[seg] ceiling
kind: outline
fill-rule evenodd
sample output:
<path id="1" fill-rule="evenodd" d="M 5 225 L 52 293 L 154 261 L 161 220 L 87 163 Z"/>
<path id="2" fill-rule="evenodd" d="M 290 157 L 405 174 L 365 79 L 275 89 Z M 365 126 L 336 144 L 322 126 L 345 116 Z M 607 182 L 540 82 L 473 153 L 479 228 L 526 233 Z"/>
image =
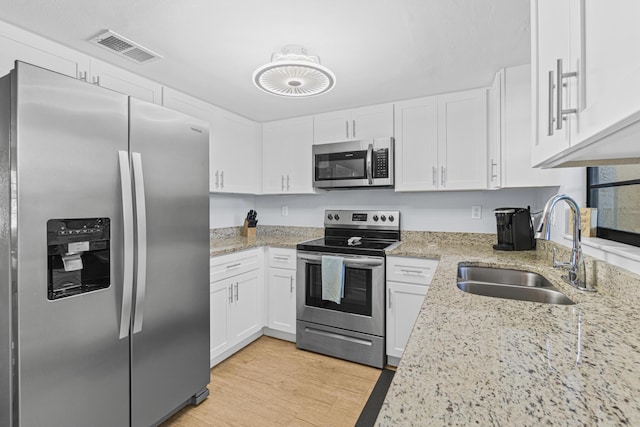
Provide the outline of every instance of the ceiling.
<path id="1" fill-rule="evenodd" d="M 113 0 L 102 2 L 79 0 L 0 0 L 1 19 L 70 47 L 259 122 L 399 100 L 489 85 L 495 71 L 502 67 L 530 63 L 530 33 L 529 0 L 226 0 Z M 289 44 L 302 45 L 335 73 L 337 84 L 331 92 L 317 97 L 298 99 L 281 98 L 261 92 L 252 84 L 252 73 L 258 67 L 269 61 L 272 53 Z M 145 64 L 136 64 L 88 42 L 108 28 L 160 54 L 165 58 Z"/>

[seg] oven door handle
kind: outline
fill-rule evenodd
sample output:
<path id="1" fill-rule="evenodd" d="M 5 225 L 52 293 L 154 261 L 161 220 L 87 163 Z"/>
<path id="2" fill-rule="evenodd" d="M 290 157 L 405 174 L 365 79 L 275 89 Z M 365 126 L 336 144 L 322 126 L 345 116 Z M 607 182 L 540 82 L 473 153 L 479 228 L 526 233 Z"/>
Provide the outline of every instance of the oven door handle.
<path id="1" fill-rule="evenodd" d="M 351 258 L 343 258 L 345 266 L 347 265 L 358 266 L 380 266 L 384 264 L 384 260 L 380 259 L 373 259 Z M 319 255 L 306 255 L 298 254 L 298 259 L 309 261 L 321 262 L 323 256 Z"/>

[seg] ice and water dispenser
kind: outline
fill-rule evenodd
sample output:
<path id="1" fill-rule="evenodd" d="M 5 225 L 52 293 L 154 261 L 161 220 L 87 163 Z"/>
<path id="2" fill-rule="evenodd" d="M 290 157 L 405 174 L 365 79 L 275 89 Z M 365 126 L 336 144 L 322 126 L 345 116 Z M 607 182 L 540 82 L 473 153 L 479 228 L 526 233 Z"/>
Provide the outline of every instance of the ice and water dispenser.
<path id="1" fill-rule="evenodd" d="M 47 222 L 48 293 L 48 300 L 54 300 L 110 287 L 110 218 L 86 218 L 84 219 L 52 219 Z"/>

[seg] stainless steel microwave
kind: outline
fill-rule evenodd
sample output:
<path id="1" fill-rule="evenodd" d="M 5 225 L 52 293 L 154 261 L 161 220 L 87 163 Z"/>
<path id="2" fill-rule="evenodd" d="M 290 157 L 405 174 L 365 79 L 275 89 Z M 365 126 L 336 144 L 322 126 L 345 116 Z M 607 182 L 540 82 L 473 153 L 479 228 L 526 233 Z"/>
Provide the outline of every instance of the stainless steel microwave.
<path id="1" fill-rule="evenodd" d="M 394 138 L 388 137 L 324 144 L 314 144 L 312 149 L 313 155 L 313 188 L 332 189 L 382 187 L 394 187 Z"/>

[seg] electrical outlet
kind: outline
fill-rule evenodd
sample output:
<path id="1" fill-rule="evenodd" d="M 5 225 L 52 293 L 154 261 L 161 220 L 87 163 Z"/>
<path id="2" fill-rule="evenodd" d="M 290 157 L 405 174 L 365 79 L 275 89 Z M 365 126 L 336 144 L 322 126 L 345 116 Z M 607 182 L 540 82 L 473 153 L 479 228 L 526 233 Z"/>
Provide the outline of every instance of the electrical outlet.
<path id="1" fill-rule="evenodd" d="M 288 216 L 288 206 L 286 205 L 282 205 L 281 208 L 281 215 L 284 216 Z"/>
<path id="2" fill-rule="evenodd" d="M 482 207 L 480 206 L 472 206 L 471 211 L 471 218 L 474 219 L 481 219 L 482 215 Z"/>

